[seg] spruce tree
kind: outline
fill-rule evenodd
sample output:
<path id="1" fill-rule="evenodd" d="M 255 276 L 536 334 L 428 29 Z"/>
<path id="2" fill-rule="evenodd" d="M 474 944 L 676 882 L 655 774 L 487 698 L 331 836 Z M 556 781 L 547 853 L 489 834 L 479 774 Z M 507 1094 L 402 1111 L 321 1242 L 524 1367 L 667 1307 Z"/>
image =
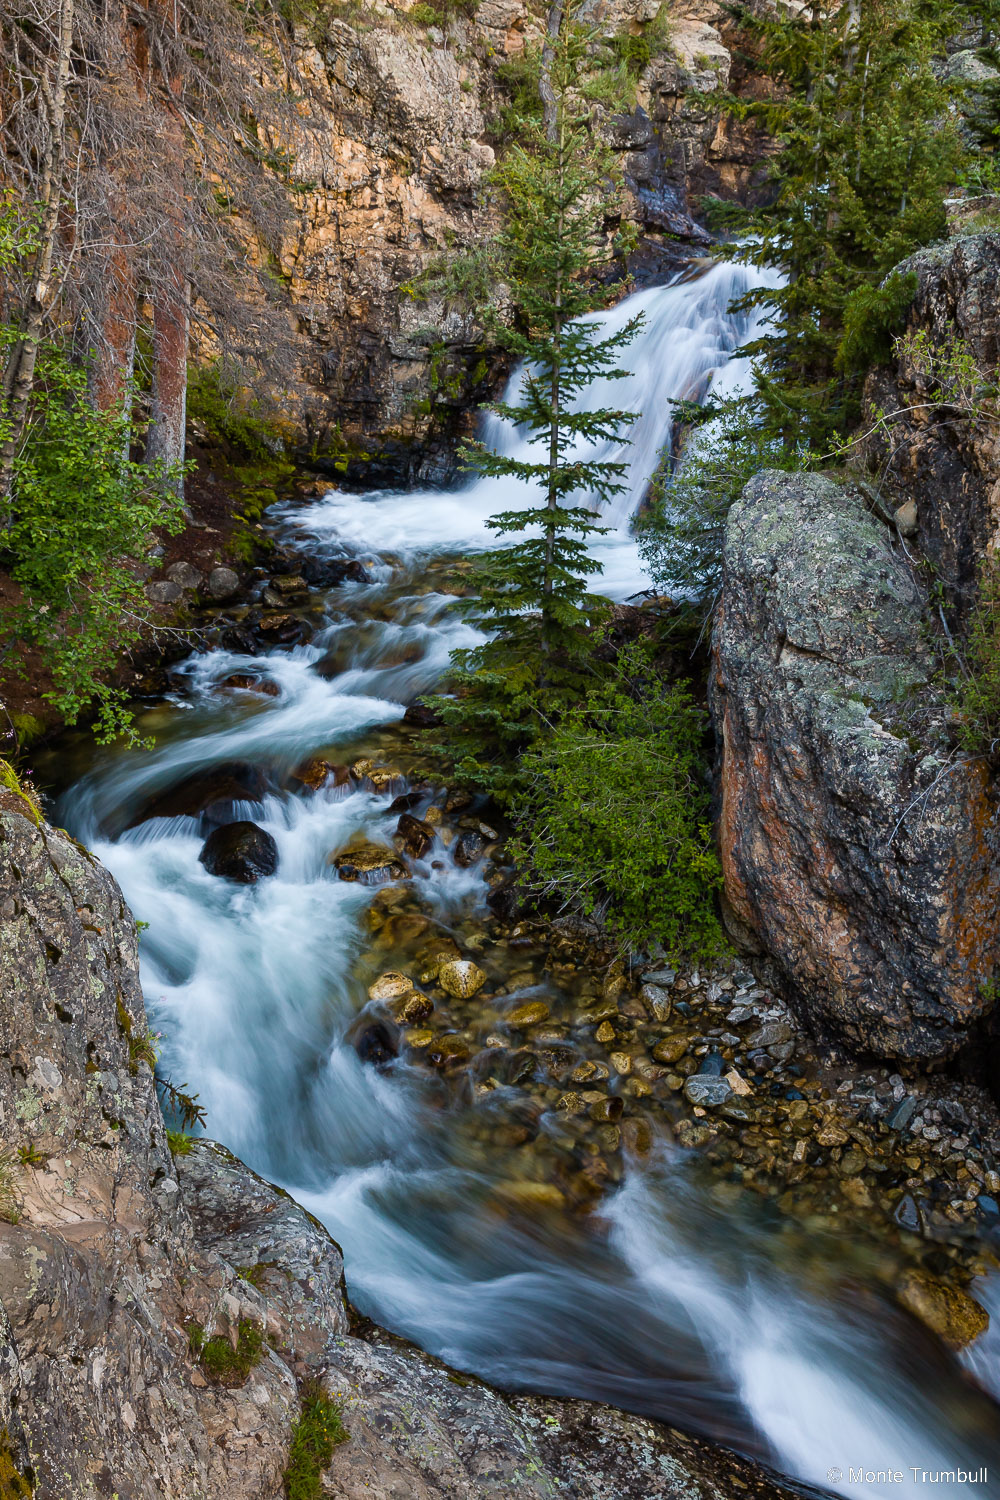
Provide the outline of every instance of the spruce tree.
<path id="1" fill-rule="evenodd" d="M 466 462 L 485 476 L 521 481 L 524 505 L 499 512 L 487 523 L 500 536 L 516 539 L 479 559 L 471 579 L 475 596 L 462 606 L 490 633 L 482 645 L 453 654 L 455 698 L 437 701 L 446 726 L 446 748 L 460 775 L 500 795 L 511 785 L 517 753 L 562 709 L 579 699 L 593 674 L 593 629 L 604 604 L 588 590 L 588 575 L 597 569 L 588 554 L 587 540 L 603 531 L 592 507 L 620 493 L 626 464 L 587 456 L 587 447 L 621 436 L 636 414 L 613 409 L 577 410 L 574 401 L 596 378 L 618 378 L 617 354 L 637 333 L 639 318 L 607 337 L 587 315 L 607 305 L 608 293 L 595 274 L 610 260 L 603 205 L 616 178 L 610 154 L 592 129 L 591 111 L 579 86 L 593 58 L 587 30 L 576 22 L 576 0 L 558 0 L 550 12 L 546 44 L 538 65 L 542 116 L 521 120 L 520 140 L 511 147 L 496 172 L 506 208 L 497 259 L 514 308 L 514 321 L 501 332 L 506 348 L 526 363 L 518 396 L 491 409 L 527 431 L 540 452 L 534 461 L 498 455 L 478 443 L 466 447 Z"/>
<path id="2" fill-rule="evenodd" d="M 744 251 L 749 261 L 785 270 L 788 284 L 776 291 L 753 291 L 744 306 L 765 304 L 774 309 L 773 328 L 748 350 L 758 359 L 760 398 L 766 424 L 792 447 L 823 449 L 856 418 L 864 373 L 887 349 L 915 288 L 892 270 L 912 251 L 943 237 L 946 230 L 945 200 L 959 174 L 966 151 L 958 109 L 962 89 L 945 81 L 945 40 L 971 21 L 983 25 L 996 0 L 948 5 L 935 0 L 820 0 L 800 11 L 766 10 L 741 4 L 734 8 L 761 47 L 761 68 L 778 85 L 773 100 L 748 105 L 730 100 L 734 112 L 759 118 L 781 145 L 773 171 L 775 190 L 773 201 L 741 223 L 757 237 Z"/>

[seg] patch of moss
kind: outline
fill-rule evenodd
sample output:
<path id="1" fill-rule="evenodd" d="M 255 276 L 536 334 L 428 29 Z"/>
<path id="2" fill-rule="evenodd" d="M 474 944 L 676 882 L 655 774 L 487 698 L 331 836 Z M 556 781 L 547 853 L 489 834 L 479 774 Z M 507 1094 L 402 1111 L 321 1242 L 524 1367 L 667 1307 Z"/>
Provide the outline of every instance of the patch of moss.
<path id="1" fill-rule="evenodd" d="M 9 716 L 20 746 L 24 748 L 33 743 L 45 733 L 45 724 L 40 718 L 31 713 L 11 712 Z"/>
<path id="2" fill-rule="evenodd" d="M 189 1348 L 198 1358 L 206 1374 L 214 1383 L 231 1386 L 242 1385 L 247 1379 L 252 1368 L 259 1363 L 263 1352 L 263 1335 L 261 1329 L 247 1319 L 240 1319 L 235 1347 L 226 1335 L 216 1335 L 206 1339 L 202 1325 L 194 1323 L 189 1326 Z"/>
<path id="3" fill-rule="evenodd" d="M 347 1440 L 349 1434 L 343 1425 L 341 1409 L 318 1384 L 304 1388 L 302 1395 L 302 1412 L 292 1431 L 288 1462 L 283 1481 L 285 1500 L 318 1500 L 322 1493 L 322 1474 L 331 1462 L 335 1447 Z"/>
<path id="4" fill-rule="evenodd" d="M 0 1500 L 25 1500 L 33 1494 L 34 1488 L 33 1477 L 20 1471 L 17 1467 L 14 1459 L 13 1448 L 8 1429 L 4 1428 L 0 1434 Z"/>
<path id="5" fill-rule="evenodd" d="M 0 757 L 0 787 L 14 795 L 23 803 L 26 813 L 37 826 L 41 820 L 41 806 L 34 791 L 22 783 L 13 767 L 5 760 Z"/>

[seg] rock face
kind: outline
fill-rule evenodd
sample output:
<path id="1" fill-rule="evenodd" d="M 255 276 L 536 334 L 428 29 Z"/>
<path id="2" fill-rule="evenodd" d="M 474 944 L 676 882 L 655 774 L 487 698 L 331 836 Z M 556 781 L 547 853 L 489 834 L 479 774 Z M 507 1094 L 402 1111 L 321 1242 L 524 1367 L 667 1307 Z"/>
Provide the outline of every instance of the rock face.
<path id="1" fill-rule="evenodd" d="M 727 901 L 738 932 L 757 939 L 779 962 L 797 1005 L 814 1029 L 838 1036 L 854 1048 L 892 1058 L 927 1060 L 953 1053 L 987 1005 L 981 987 L 997 964 L 1000 908 L 996 811 L 985 766 L 954 751 L 947 738 L 948 712 L 931 681 L 932 663 L 921 634 L 922 602 L 913 575 L 859 495 L 817 476 L 765 472 L 752 481 L 730 514 L 725 541 L 723 596 L 714 636 L 713 709 L 719 746 L 720 836 Z"/>
<path id="2" fill-rule="evenodd" d="M 757 1467 L 647 1421 L 583 1404 L 503 1396 L 376 1330 L 350 1332 L 339 1251 L 324 1229 L 293 1201 L 212 1142 L 198 1142 L 174 1163 L 168 1148 L 149 1061 L 150 1045 L 139 984 L 135 925 L 111 876 L 65 834 L 38 824 L 21 799 L 0 792 L 0 1127 L 7 1150 L 0 1194 L 0 1437 L 4 1495 L 61 1500 L 278 1500 L 303 1380 L 318 1379 L 342 1404 L 350 1439 L 336 1450 L 323 1493 L 357 1500 L 471 1500 L 492 1496 L 721 1500 L 737 1491 L 748 1500 L 779 1500 L 793 1493 Z M 259 1351 L 246 1373 L 219 1384 L 212 1365 L 192 1351 L 201 1338 L 235 1341 L 246 1329 L 257 1330 Z"/>
<path id="3" fill-rule="evenodd" d="M 1000 434 L 996 421 L 967 422 L 957 408 L 943 400 L 928 359 L 910 356 L 900 360 L 895 369 L 877 371 L 870 377 L 866 392 L 869 414 L 878 408 L 895 414 L 888 434 L 880 430 L 866 440 L 865 453 L 870 466 L 885 477 L 889 495 L 915 507 L 912 532 L 916 545 L 932 563 L 962 621 L 974 596 L 978 560 L 1000 545 Z M 1000 273 L 1000 232 L 993 231 L 963 237 L 916 253 L 898 268 L 900 274 L 915 273 L 918 289 L 906 323 L 910 333 L 924 333 L 931 348 L 944 353 L 957 337 L 987 383 L 995 380 L 1000 360 L 1000 302 L 996 296 Z"/>
<path id="4" fill-rule="evenodd" d="M 427 8 L 401 0 L 318 13 L 299 34 L 317 129 L 296 145 L 291 229 L 281 251 L 281 269 L 289 287 L 302 344 L 299 410 L 282 401 L 319 466 L 363 484 L 442 478 L 451 468 L 453 440 L 471 406 L 493 395 L 501 364 L 489 349 L 476 300 L 458 291 L 414 289 L 414 280 L 430 267 L 446 267 L 470 250 L 481 250 L 496 228 L 486 181 L 510 90 L 499 71 L 540 39 L 543 17 L 525 0 L 482 0 L 471 16 L 455 5 L 446 26 L 428 24 Z M 633 110 L 602 123 L 623 164 L 628 189 L 608 211 L 634 221 L 646 237 L 634 268 L 640 275 L 657 275 L 708 242 L 689 211 L 688 192 L 751 198 L 765 173 L 760 144 L 746 127 L 724 125 L 710 96 L 730 79 L 731 18 L 712 0 L 597 0 L 583 9 L 606 37 L 648 38 L 651 56 L 636 78 Z"/>

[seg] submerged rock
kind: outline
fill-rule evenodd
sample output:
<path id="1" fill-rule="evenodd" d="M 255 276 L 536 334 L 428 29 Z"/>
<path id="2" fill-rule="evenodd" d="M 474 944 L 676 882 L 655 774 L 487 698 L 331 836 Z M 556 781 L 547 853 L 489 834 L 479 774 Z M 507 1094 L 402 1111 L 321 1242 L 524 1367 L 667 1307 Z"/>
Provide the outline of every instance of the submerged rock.
<path id="1" fill-rule="evenodd" d="M 952 1054 L 990 1004 L 983 987 L 996 963 L 1000 900 L 997 811 L 984 762 L 954 752 L 947 741 L 947 708 L 932 680 L 933 664 L 924 641 L 921 599 L 911 569 L 858 497 L 821 476 L 771 472 L 756 476 L 731 511 L 726 532 L 722 602 L 714 636 L 713 710 L 720 753 L 721 812 L 719 830 L 726 898 L 737 937 L 756 940 L 778 960 L 801 1011 L 813 1027 L 881 1056 L 924 1061 Z"/>
<path id="2" fill-rule="evenodd" d="M 937 1280 L 928 1274 L 915 1270 L 907 1273 L 898 1289 L 899 1299 L 904 1306 L 928 1326 L 950 1347 L 957 1350 L 965 1347 L 986 1330 L 990 1321 L 988 1312 L 965 1291 Z"/>
<path id="3" fill-rule="evenodd" d="M 487 976 L 476 964 L 469 960 L 453 959 L 442 964 L 437 975 L 438 982 L 445 992 L 455 998 L 464 999 L 474 995 L 485 985 Z"/>
<path id="4" fill-rule="evenodd" d="M 271 834 L 250 821 L 239 821 L 218 827 L 210 834 L 201 851 L 199 859 L 209 873 L 245 884 L 255 883 L 258 879 L 275 874 L 278 866 L 278 852 L 276 842 Z"/>

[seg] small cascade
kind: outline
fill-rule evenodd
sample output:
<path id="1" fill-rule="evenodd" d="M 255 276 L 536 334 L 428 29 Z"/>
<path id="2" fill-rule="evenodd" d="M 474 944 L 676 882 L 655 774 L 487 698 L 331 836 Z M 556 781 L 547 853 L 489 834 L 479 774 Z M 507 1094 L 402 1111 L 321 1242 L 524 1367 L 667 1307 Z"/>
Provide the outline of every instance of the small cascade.
<path id="1" fill-rule="evenodd" d="M 141 921 L 144 988 L 168 1074 L 202 1096 L 212 1133 L 325 1221 L 344 1248 L 350 1294 L 360 1309 L 455 1365 L 507 1385 L 615 1402 L 730 1444 L 828 1492 L 872 1500 L 886 1489 L 865 1471 L 905 1471 L 893 1494 L 924 1495 L 910 1468 L 1000 1471 L 996 1410 L 942 1351 L 931 1352 L 846 1243 L 824 1242 L 807 1266 L 787 1246 L 775 1217 L 733 1192 L 718 1193 L 666 1137 L 625 1163 L 623 1180 L 590 1215 L 572 1216 L 545 1206 L 544 1180 L 511 1197 L 512 1136 L 501 1110 L 521 1107 L 516 1079 L 484 1097 L 382 1052 L 378 1066 L 358 1054 L 371 975 L 412 961 L 412 948 L 393 949 L 391 933 L 434 931 L 482 959 L 487 890 L 481 864 L 461 862 L 454 842 L 411 859 L 401 916 L 376 905 L 389 886 L 339 879 L 331 857 L 366 840 L 392 847 L 402 784 L 419 818 L 435 803 L 401 723 L 405 704 L 440 681 L 451 651 L 478 638 L 449 608 L 444 558 L 495 544 L 485 519 L 518 503 L 517 485 L 480 478 L 453 492 L 331 494 L 280 518 L 284 538 L 312 557 L 363 556 L 372 582 L 344 584 L 319 601 L 318 627 L 308 644 L 247 654 L 220 649 L 194 656 L 176 672 L 177 689 L 142 725 L 158 737 L 153 752 L 95 751 L 89 771 L 63 799 L 59 817 L 113 870 Z M 608 332 L 641 310 L 646 326 L 621 361 L 633 372 L 587 398 L 636 412 L 628 444 L 605 445 L 599 456 L 628 463 L 628 484 L 594 549 L 604 591 L 623 598 L 645 584 L 629 523 L 672 427 L 671 398 L 700 399 L 712 388 L 737 389 L 747 370 L 733 355 L 757 325 L 727 308 L 761 276 L 741 266 L 717 265 L 696 281 L 639 292 L 600 319 Z M 278 873 L 246 887 L 211 876 L 198 860 L 207 825 L 198 811 L 150 817 L 164 793 L 226 766 L 261 776 L 241 810 L 275 839 Z M 363 774 L 311 791 L 293 773 L 312 756 L 348 765 L 373 756 L 411 774 L 381 788 Z M 526 981 L 512 949 L 502 1005 L 539 1004 L 558 1015 L 566 996 L 536 975 Z M 525 434 L 491 417 L 483 434 L 501 452 L 528 453 Z M 936 1483 L 934 1496 L 986 1500 L 996 1483 Z M 968 1359 L 981 1385 L 998 1384 L 995 1343 Z M 273 697 L 222 690 L 234 673 L 274 684 Z M 540 1149 L 563 1150 L 555 1110 L 539 1121 Z M 841 1257 L 842 1271 L 818 1277 L 815 1265 Z"/>

